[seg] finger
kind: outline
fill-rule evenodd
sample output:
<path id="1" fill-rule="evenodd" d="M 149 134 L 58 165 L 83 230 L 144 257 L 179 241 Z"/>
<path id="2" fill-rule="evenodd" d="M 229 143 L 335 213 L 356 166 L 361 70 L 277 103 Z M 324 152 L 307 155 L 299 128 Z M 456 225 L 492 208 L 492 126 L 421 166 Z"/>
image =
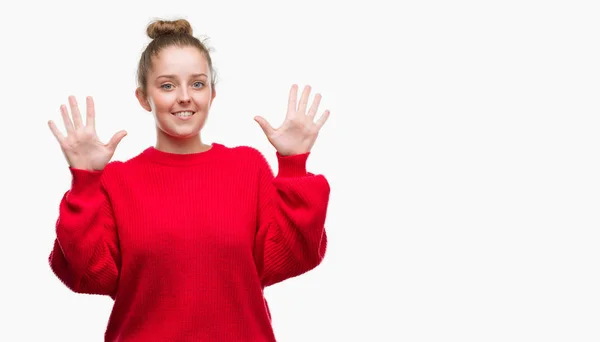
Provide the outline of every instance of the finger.
<path id="1" fill-rule="evenodd" d="M 62 118 L 64 123 L 67 134 L 73 134 L 74 130 L 73 122 L 72 122 L 66 107 L 65 105 L 61 105 L 60 109 Z"/>
<path id="2" fill-rule="evenodd" d="M 74 96 L 69 96 L 69 101 L 71 112 L 71 114 L 73 118 L 73 122 L 75 129 L 77 129 L 83 126 L 82 119 L 78 106 L 76 99 Z"/>
<path id="3" fill-rule="evenodd" d="M 325 111 L 321 116 L 316 123 L 316 125 L 320 130 L 323 125 L 324 125 L 328 118 L 330 114 L 330 112 L 329 110 L 325 110 Z"/>
<path id="4" fill-rule="evenodd" d="M 61 145 L 65 138 L 61 132 L 58 129 L 55 124 L 51 119 L 49 122 L 48 120 L 48 125 L 51 131 L 59 143 L 60 143 Z"/>
<path id="5" fill-rule="evenodd" d="M 302 93 L 300 101 L 298 107 L 298 113 L 302 115 L 305 115 L 308 102 L 311 89 L 311 87 L 307 85 L 304 89 Z"/>
<path id="6" fill-rule="evenodd" d="M 256 116 L 254 119 L 259 125 L 267 137 L 271 136 L 272 135 L 274 130 L 270 124 L 263 118 L 259 116 Z"/>
<path id="7" fill-rule="evenodd" d="M 312 118 L 314 118 L 318 109 L 322 97 L 321 95 L 317 93 L 315 96 L 315 97 L 307 115 Z"/>
<path id="8" fill-rule="evenodd" d="M 297 100 L 298 86 L 294 83 L 291 88 L 289 93 L 288 104 L 287 115 L 288 117 L 295 113 L 296 113 L 297 107 Z"/>
<path id="9" fill-rule="evenodd" d="M 86 99 L 86 125 L 90 127 L 91 128 L 95 128 L 95 107 L 93 99 L 90 95 Z"/>
<path id="10" fill-rule="evenodd" d="M 109 141 L 106 145 L 109 149 L 113 151 L 116 150 L 116 149 L 118 145 L 121 141 L 127 134 L 127 132 L 123 130 L 118 132 L 109 140 Z"/>

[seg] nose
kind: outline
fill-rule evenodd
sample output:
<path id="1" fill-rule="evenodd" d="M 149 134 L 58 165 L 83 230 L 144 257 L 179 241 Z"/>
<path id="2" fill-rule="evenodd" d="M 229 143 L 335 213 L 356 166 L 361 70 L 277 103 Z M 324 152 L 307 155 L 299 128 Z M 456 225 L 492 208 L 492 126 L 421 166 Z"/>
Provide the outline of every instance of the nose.
<path id="1" fill-rule="evenodd" d="M 178 98 L 177 99 L 179 103 L 185 103 L 190 102 L 191 99 L 187 90 L 185 87 L 181 87 L 183 88 L 179 88 L 180 90 L 178 94 Z"/>

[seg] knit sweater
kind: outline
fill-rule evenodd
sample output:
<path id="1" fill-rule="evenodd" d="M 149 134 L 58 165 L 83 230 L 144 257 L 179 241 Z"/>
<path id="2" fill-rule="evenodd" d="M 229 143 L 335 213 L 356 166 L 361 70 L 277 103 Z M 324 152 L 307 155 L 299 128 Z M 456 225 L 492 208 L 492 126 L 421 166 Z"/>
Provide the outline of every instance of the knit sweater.
<path id="1" fill-rule="evenodd" d="M 277 155 L 278 171 L 276 177 L 263 155 L 255 149 L 247 146 L 227 147 L 215 142 L 207 152 L 188 154 L 172 154 L 150 147 L 127 161 L 111 161 L 101 172 L 69 168 L 73 183 L 60 202 L 54 245 L 49 257 L 50 268 L 72 292 L 110 296 L 114 301 L 104 338 L 108 342 L 178 342 L 227 341 L 276 342 L 264 293 L 265 287 L 302 274 L 318 266 L 325 255 L 327 238 L 324 227 L 330 192 L 329 184 L 324 176 L 307 172 L 306 163 L 309 153 L 290 156 Z"/>

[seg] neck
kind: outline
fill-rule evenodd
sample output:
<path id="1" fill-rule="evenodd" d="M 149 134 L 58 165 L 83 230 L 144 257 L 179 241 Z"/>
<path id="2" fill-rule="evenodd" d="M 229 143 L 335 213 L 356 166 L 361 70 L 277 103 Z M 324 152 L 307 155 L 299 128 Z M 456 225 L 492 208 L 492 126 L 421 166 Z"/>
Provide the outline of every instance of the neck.
<path id="1" fill-rule="evenodd" d="M 177 154 L 187 154 L 204 152 L 210 149 L 211 145 L 203 144 L 200 134 L 190 137 L 180 139 L 169 136 L 159 130 L 158 134 L 155 148 L 160 151 Z"/>

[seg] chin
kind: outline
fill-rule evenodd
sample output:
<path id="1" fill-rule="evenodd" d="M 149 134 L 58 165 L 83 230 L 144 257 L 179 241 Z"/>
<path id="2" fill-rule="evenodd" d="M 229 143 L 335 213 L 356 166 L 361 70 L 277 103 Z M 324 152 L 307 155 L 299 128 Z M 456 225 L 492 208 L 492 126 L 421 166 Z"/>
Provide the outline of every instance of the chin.
<path id="1" fill-rule="evenodd" d="M 167 137 L 171 139 L 187 139 L 196 137 L 200 134 L 200 129 L 197 125 L 184 127 L 179 127 L 167 124 L 167 125 L 162 124 L 157 126 L 159 134 Z"/>
<path id="2" fill-rule="evenodd" d="M 200 130 L 188 131 L 182 131 L 184 130 L 179 131 L 175 130 L 176 131 L 170 131 L 166 134 L 175 139 L 183 139 L 181 140 L 187 139 L 194 138 L 198 136 L 200 132 Z"/>

